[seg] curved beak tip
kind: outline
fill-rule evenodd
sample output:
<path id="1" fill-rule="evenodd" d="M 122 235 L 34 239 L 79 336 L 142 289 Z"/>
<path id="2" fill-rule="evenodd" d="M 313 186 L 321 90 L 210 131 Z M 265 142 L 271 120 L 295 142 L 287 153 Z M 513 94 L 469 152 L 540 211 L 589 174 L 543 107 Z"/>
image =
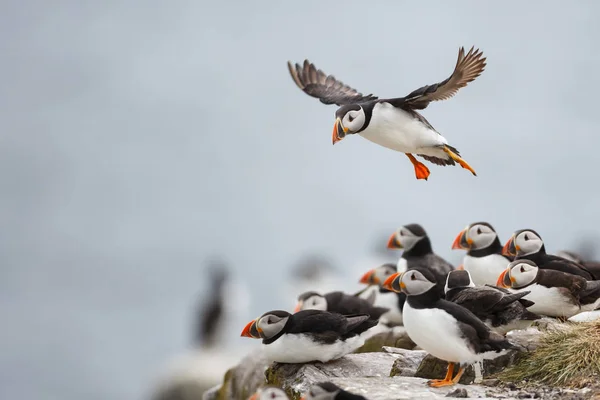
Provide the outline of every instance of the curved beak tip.
<path id="1" fill-rule="evenodd" d="M 399 276 L 399 273 L 395 273 L 395 274 L 390 275 L 385 281 L 382 286 L 384 288 L 388 290 L 393 290 L 392 284 L 396 277 Z"/>
<path id="2" fill-rule="evenodd" d="M 503 248 L 502 250 L 502 254 L 505 255 L 513 256 L 516 255 L 517 248 L 515 248 L 514 242 L 514 238 L 510 238 L 506 243 Z"/>
<path id="3" fill-rule="evenodd" d="M 359 283 L 366 284 L 370 284 L 374 283 L 373 280 L 374 270 L 369 270 L 360 278 Z"/>
<path id="4" fill-rule="evenodd" d="M 295 313 L 301 310 L 302 304 L 302 302 L 298 302 L 295 307 L 294 309 L 294 313 Z"/>
<path id="5" fill-rule="evenodd" d="M 387 248 L 390 249 L 400 249 L 402 248 L 401 243 L 397 240 L 396 235 L 396 233 L 393 233 L 390 237 L 387 243 Z"/>
<path id="6" fill-rule="evenodd" d="M 256 322 L 256 320 L 254 320 L 246 324 L 240 336 L 243 337 L 255 338 L 256 337 L 252 335 L 251 331 L 253 326 Z"/>
<path id="7" fill-rule="evenodd" d="M 507 288 L 510 287 L 505 284 L 505 277 L 508 272 L 509 271 L 505 270 L 499 276 L 497 280 L 496 285 L 498 287 Z"/>
<path id="8" fill-rule="evenodd" d="M 332 135 L 332 144 L 334 145 L 345 137 L 347 129 L 344 128 L 340 119 L 338 118 L 337 118 L 334 125 Z"/>
<path id="9" fill-rule="evenodd" d="M 451 249 L 455 250 L 456 249 L 463 249 L 468 250 L 472 244 L 474 242 L 470 239 L 466 239 L 466 231 L 464 230 L 458 234 L 453 243 Z"/>

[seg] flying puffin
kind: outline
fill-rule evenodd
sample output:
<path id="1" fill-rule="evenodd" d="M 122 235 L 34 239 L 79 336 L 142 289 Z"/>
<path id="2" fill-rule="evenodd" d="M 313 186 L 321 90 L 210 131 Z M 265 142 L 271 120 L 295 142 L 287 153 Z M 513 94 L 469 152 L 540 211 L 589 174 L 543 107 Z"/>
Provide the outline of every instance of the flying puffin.
<path id="1" fill-rule="evenodd" d="M 283 363 L 305 363 L 315 361 L 327 362 L 341 357 L 352 352 L 362 346 L 369 334 L 368 330 L 377 325 L 377 321 L 370 319 L 369 315 L 362 314 L 344 316 L 340 314 L 317 310 L 303 310 L 293 314 L 280 310 L 273 310 L 246 324 L 240 336 L 258 339 L 262 339 L 263 349 L 268 360 Z"/>
<path id="2" fill-rule="evenodd" d="M 540 235 L 532 229 L 524 229 L 514 232 L 510 239 L 504 245 L 502 253 L 509 256 L 514 256 L 515 260 L 522 259 L 532 260 L 540 269 L 550 269 L 580 276 L 588 280 L 594 280 L 593 274 L 582 265 L 564 258 L 547 254 L 544 243 Z"/>
<path id="3" fill-rule="evenodd" d="M 539 316 L 527 310 L 527 307 L 531 307 L 535 303 L 522 298 L 531 292 L 527 291 L 512 293 L 505 289 L 491 286 L 482 286 L 476 287 L 471 278 L 470 273 L 466 270 L 455 270 L 448 274 L 445 290 L 447 300 L 463 306 L 472 312 L 494 331 L 503 335 L 512 330 L 528 328 Z"/>
<path id="4" fill-rule="evenodd" d="M 389 263 L 381 265 L 366 272 L 360 279 L 359 283 L 379 287 L 373 305 L 376 306 L 388 308 L 389 311 L 383 314 L 379 320 L 381 323 L 390 327 L 402 325 L 402 311 L 406 298 L 405 293 L 399 293 L 383 288 L 382 286 L 386 279 L 398 271 L 396 265 Z"/>
<path id="5" fill-rule="evenodd" d="M 542 315 L 553 317 L 569 318 L 581 312 L 595 310 L 600 304 L 600 281 L 589 281 L 580 276 L 551 269 L 540 269 L 533 260 L 519 259 L 510 263 L 506 270 L 499 277 L 497 283 L 499 287 L 511 288 L 518 291 L 529 291 L 525 298 L 534 302 L 532 306 L 528 307 L 529 311 Z"/>
<path id="6" fill-rule="evenodd" d="M 323 295 L 314 291 L 309 291 L 298 296 L 298 302 L 294 312 L 307 309 L 313 309 L 338 313 L 344 315 L 367 314 L 374 320 L 378 321 L 383 314 L 389 311 L 389 308 L 378 307 L 374 306 L 368 301 L 362 298 L 339 291 L 330 292 Z"/>
<path id="7" fill-rule="evenodd" d="M 302 396 L 300 400 L 367 400 L 365 397 L 348 392 L 342 389 L 336 385 L 331 382 L 322 382 L 314 385 Z"/>
<path id="8" fill-rule="evenodd" d="M 486 222 L 477 222 L 469 225 L 462 231 L 457 236 L 452 245 L 452 249 L 459 249 L 468 250 L 463 260 L 463 269 L 469 272 L 473 282 L 476 286 L 491 285 L 495 285 L 498 276 L 514 258 L 502 254 L 502 245 L 495 230 L 492 225 Z"/>
<path id="9" fill-rule="evenodd" d="M 464 365 L 495 358 L 514 346 L 498 333 L 491 331 L 489 327 L 470 311 L 464 307 L 455 303 L 440 298 L 436 286 L 436 280 L 434 276 L 429 270 L 420 268 L 392 275 L 384 282 L 384 287 L 396 291 L 401 291 L 407 294 L 407 300 L 403 309 L 404 325 L 409 337 L 421 348 L 435 357 L 448 362 L 448 369 L 445 378 L 441 380 L 432 380 L 427 383 L 431 386 L 436 387 L 452 385 L 457 383 L 464 372 Z M 460 367 L 457 374 L 453 379 L 454 363 L 459 363 Z"/>
<path id="10" fill-rule="evenodd" d="M 402 227 L 392 234 L 389 239 L 387 245 L 388 249 L 404 249 L 401 258 L 406 260 L 406 269 L 410 270 L 417 267 L 426 268 L 430 270 L 436 278 L 438 294 L 443 298 L 446 279 L 448 273 L 456 268 L 451 264 L 433 252 L 431 242 L 426 232 L 422 226 L 418 224 L 409 224 Z"/>
<path id="11" fill-rule="evenodd" d="M 285 392 L 280 388 L 273 386 L 265 386 L 258 389 L 253 395 L 248 398 L 248 400 L 289 400 L 289 398 Z"/>
<path id="12" fill-rule="evenodd" d="M 419 88 L 404 97 L 381 99 L 371 94 L 365 95 L 339 81 L 332 75 L 327 75 L 306 59 L 302 65 L 288 62 L 289 71 L 296 85 L 307 94 L 318 99 L 326 105 L 335 104 L 341 107 L 336 111 L 336 118 L 332 137 L 333 145 L 349 134 L 357 134 L 377 144 L 393 150 L 405 153 L 413 165 L 417 179 L 427 179 L 430 174 L 429 169 L 415 158 L 414 154 L 440 166 L 457 164 L 476 175 L 472 167 L 460 157 L 458 150 L 448 144 L 447 140 L 416 110 L 424 110 L 430 102 L 449 99 L 470 82 L 476 79 L 483 71 L 486 65 L 486 59 L 480 51 L 472 47 L 466 55 L 463 46 L 459 50 L 456 66 L 451 76 L 441 82 Z"/>

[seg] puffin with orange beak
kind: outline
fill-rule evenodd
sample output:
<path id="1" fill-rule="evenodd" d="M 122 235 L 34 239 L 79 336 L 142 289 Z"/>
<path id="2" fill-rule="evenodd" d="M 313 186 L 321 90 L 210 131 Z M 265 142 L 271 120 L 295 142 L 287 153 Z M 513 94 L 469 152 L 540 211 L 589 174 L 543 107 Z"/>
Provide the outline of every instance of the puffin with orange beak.
<path id="1" fill-rule="evenodd" d="M 468 250 L 463 260 L 463 268 L 470 273 L 473 283 L 477 286 L 494 285 L 499 274 L 503 271 L 514 257 L 502 255 L 502 245 L 494 228 L 488 222 L 477 222 L 469 225 L 457 235 L 452 245 L 452 250 Z"/>
<path id="2" fill-rule="evenodd" d="M 397 272 L 396 264 L 386 263 L 370 270 L 363 274 L 359 281 L 360 283 L 368 285 L 376 285 L 378 288 L 373 305 L 379 307 L 388 308 L 387 312 L 380 316 L 379 320 L 381 324 L 391 327 L 402 325 L 402 309 L 407 296 L 403 293 L 397 293 L 382 287 L 384 281 L 391 275 Z"/>
<path id="3" fill-rule="evenodd" d="M 448 369 L 446 375 L 443 379 L 429 380 L 428 385 L 434 387 L 450 386 L 458 383 L 463 374 L 465 365 L 495 358 L 515 347 L 498 333 L 491 331 L 489 327 L 468 309 L 458 304 L 440 298 L 436 288 L 436 279 L 430 270 L 423 268 L 417 268 L 389 276 L 383 286 L 391 290 L 404 292 L 408 297 L 403 310 L 404 325 L 409 336 L 418 346 L 435 357 L 448 362 Z M 453 378 L 455 363 L 459 363 L 459 370 Z"/>
<path id="4" fill-rule="evenodd" d="M 497 286 L 511 289 L 517 292 L 530 292 L 523 298 L 535 303 L 527 309 L 536 314 L 567 319 L 583 311 L 592 311 L 600 307 L 600 281 L 590 281 L 580 276 L 552 269 L 541 269 L 535 262 L 525 259 L 519 259 L 510 263 L 506 269 L 498 278 Z"/>
<path id="5" fill-rule="evenodd" d="M 345 315 L 318 310 L 302 310 L 292 314 L 286 311 L 273 310 L 246 324 L 240 336 L 258 339 L 262 339 L 263 350 L 267 360 L 283 363 L 306 363 L 315 361 L 326 362 L 343 357 L 359 348 L 371 334 L 369 330 L 377 325 L 377 321 L 373 320 L 367 314 Z"/>
<path id="6" fill-rule="evenodd" d="M 393 233 L 390 237 L 387 244 L 388 249 L 400 249 L 404 250 L 397 265 L 406 264 L 405 270 L 410 270 L 416 267 L 425 268 L 429 269 L 436 278 L 438 294 L 443 298 L 444 296 L 444 287 L 447 275 L 450 271 L 455 270 L 454 266 L 435 253 L 433 251 L 430 239 L 422 226 L 414 223 L 403 226 Z"/>
<path id="7" fill-rule="evenodd" d="M 515 260 L 524 259 L 533 261 L 539 269 L 550 269 L 580 276 L 588 280 L 594 280 L 595 278 L 592 272 L 582 265 L 567 259 L 546 253 L 545 245 L 540 235 L 535 231 L 531 229 L 522 229 L 513 233 L 511 237 L 504 246 L 502 251 L 504 255 L 514 256 Z"/>
<path id="8" fill-rule="evenodd" d="M 331 382 L 321 382 L 314 385 L 302 396 L 300 400 L 367 400 L 365 397 L 348 392 L 336 385 Z"/>
<path id="9" fill-rule="evenodd" d="M 426 108 L 430 102 L 444 100 L 454 96 L 458 90 L 474 80 L 484 71 L 486 59 L 480 51 L 472 48 L 467 52 L 461 47 L 458 53 L 458 58 L 452 75 L 441 82 L 419 88 L 404 97 L 381 99 L 371 94 L 365 95 L 318 69 L 306 59 L 302 64 L 288 62 L 288 68 L 294 82 L 302 91 L 328 105 L 335 104 L 339 106 L 335 114 L 336 118 L 332 135 L 333 145 L 351 134 L 357 134 L 372 142 L 387 148 L 404 153 L 414 166 L 416 178 L 427 180 L 430 174 L 429 168 L 416 159 L 415 155 L 437 165 L 443 166 L 456 164 L 476 175 L 475 170 L 461 158 L 458 150 L 448 144 L 448 142 L 418 111 Z"/>
<path id="10" fill-rule="evenodd" d="M 344 315 L 363 314 L 368 314 L 370 318 L 376 321 L 385 313 L 390 310 L 387 308 L 373 306 L 369 301 L 354 295 L 350 295 L 340 291 L 329 292 L 323 295 L 317 292 L 309 291 L 299 295 L 297 304 L 294 311 L 297 312 L 301 310 L 312 309 L 327 311 L 337 313 Z"/>

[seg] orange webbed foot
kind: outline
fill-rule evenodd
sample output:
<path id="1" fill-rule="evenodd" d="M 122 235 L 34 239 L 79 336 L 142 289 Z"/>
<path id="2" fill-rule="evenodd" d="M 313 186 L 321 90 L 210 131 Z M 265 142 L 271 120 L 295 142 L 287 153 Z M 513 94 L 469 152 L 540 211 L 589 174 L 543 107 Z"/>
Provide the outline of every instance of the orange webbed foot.
<path id="1" fill-rule="evenodd" d="M 427 180 L 430 174 L 430 171 L 427 166 L 417 160 L 416 159 L 412 154 L 406 153 L 407 156 L 413 165 L 414 166 L 415 174 L 417 179 L 422 179 Z"/>

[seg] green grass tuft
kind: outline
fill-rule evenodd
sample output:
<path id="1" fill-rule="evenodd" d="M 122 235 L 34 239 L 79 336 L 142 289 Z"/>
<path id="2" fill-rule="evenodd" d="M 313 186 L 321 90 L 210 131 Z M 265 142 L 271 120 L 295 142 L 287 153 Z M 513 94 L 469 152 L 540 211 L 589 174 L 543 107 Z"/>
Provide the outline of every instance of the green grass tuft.
<path id="1" fill-rule="evenodd" d="M 557 386 L 583 387 L 591 383 L 597 383 L 600 379 L 600 320 L 586 323 L 572 323 L 569 329 L 562 331 L 550 331 L 543 336 L 537 349 L 523 357 L 518 363 L 499 374 L 498 378 L 504 381 L 516 382 L 525 380 Z"/>

